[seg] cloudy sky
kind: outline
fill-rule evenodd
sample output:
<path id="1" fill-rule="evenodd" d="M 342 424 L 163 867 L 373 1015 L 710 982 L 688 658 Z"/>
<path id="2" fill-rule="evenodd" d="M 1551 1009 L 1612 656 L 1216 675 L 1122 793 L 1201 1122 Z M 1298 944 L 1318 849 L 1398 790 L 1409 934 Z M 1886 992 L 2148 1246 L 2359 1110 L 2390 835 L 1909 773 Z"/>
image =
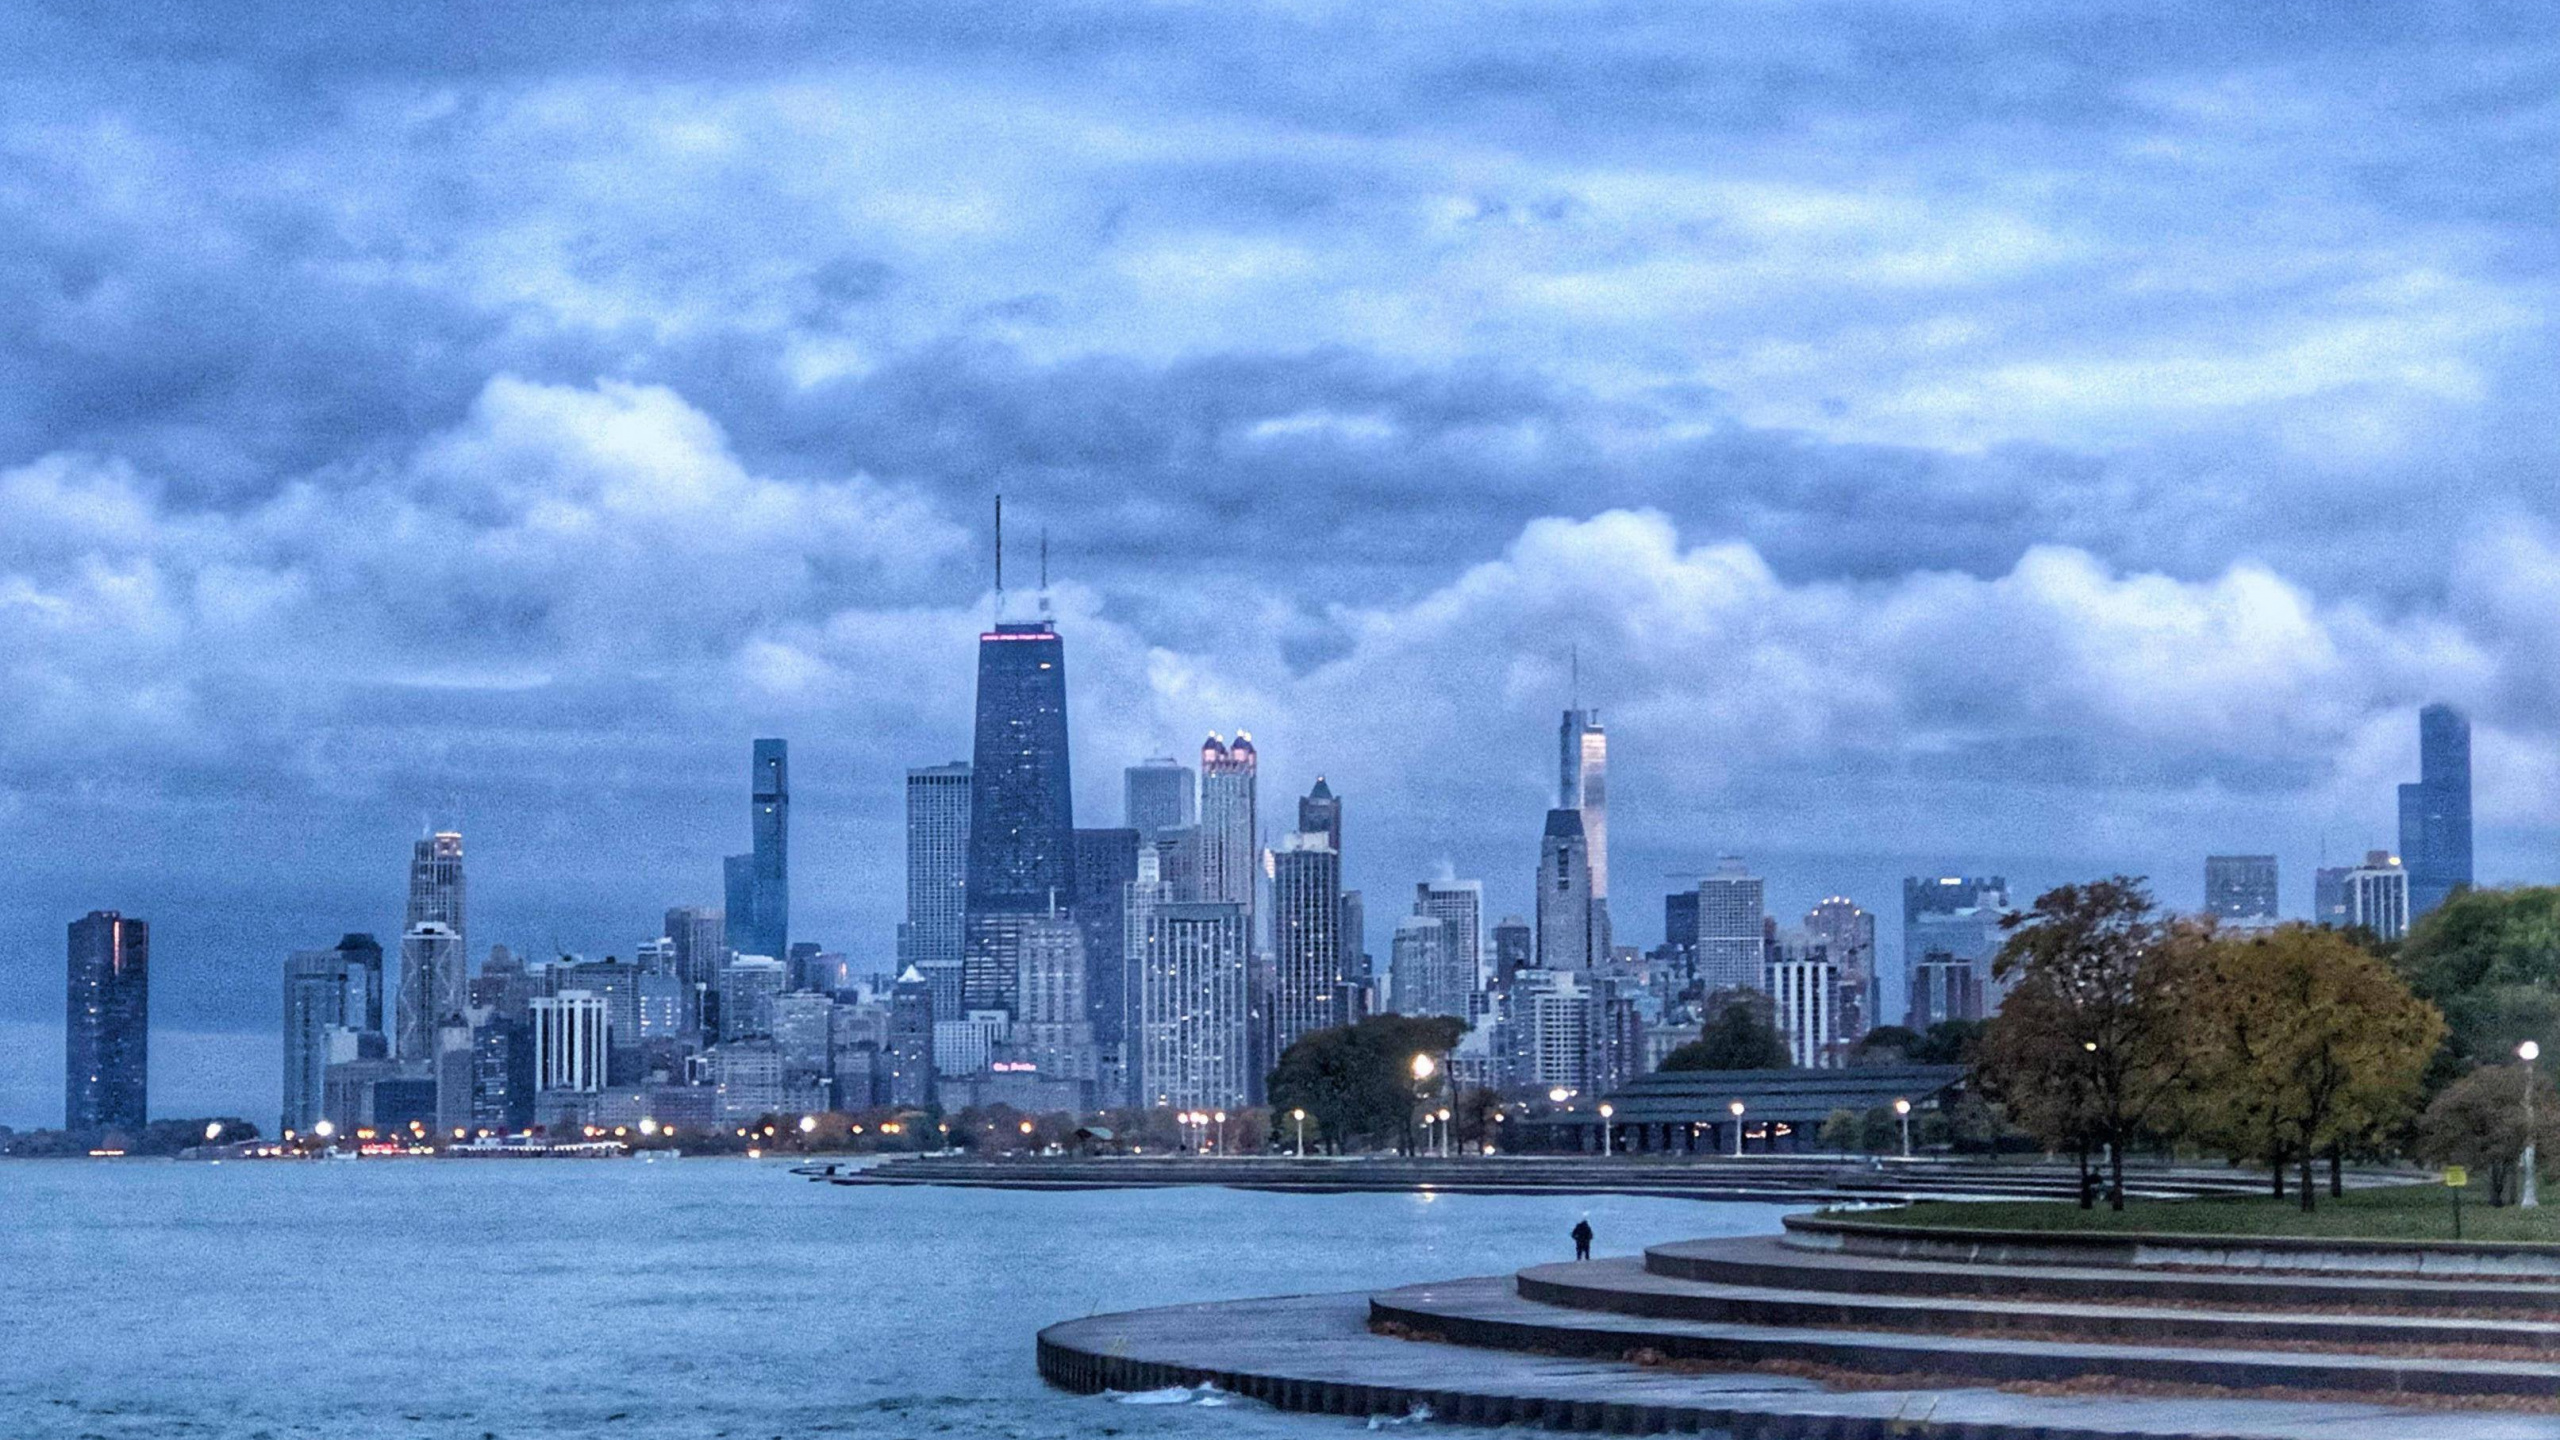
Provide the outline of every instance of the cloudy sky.
<path id="1" fill-rule="evenodd" d="M 1070 661 L 1080 820 L 1117 821 L 1119 767 L 1241 725 L 1263 746 L 1266 815 L 1322 772 L 1347 796 L 1349 864 L 1382 942 L 1398 893 L 1447 864 L 1524 910 L 1572 647 L 1612 732 L 1616 908 L 1623 937 L 1652 942 L 1668 877 L 1743 854 L 1783 915 L 1844 890 L 1897 924 L 1900 873 L 1964 866 L 2035 884 L 2122 868 L 2193 904 L 2208 850 L 2276 851 L 2297 913 L 2317 859 L 2393 843 L 2391 786 L 2415 768 L 2414 708 L 2442 696 L 2476 716 L 2483 880 L 2552 879 L 2560 825 L 2560 491 L 2554 477 L 2560 29 L 2547 5 L 1454 4 L 926 4 L 363 9 L 24 11 L 0 75 L 0 1002 L 0 1123 L 59 1122 L 63 924 L 93 907 L 154 922 L 155 1111 L 273 1113 L 278 968 L 286 950 L 398 926 L 404 848 L 430 817 L 467 830 L 475 943 L 626 954 L 668 903 L 717 901 L 718 856 L 745 844 L 747 740 L 791 738 L 797 803 L 795 932 L 882 961 L 901 909 L 900 772 L 967 753 L 973 636 L 991 609 L 984 513 L 1005 492 L 1020 576 L 1045 525 Z"/>

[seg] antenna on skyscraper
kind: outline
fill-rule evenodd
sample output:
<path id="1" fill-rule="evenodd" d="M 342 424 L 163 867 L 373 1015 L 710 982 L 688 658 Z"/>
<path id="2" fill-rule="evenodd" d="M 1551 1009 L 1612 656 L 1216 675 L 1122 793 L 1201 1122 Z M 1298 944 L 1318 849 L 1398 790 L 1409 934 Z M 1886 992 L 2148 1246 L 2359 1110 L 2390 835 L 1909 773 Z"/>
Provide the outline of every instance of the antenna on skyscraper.
<path id="1" fill-rule="evenodd" d="M 1050 614 L 1047 540 L 1045 526 L 1040 530 L 1038 607 L 1041 615 L 1045 617 Z"/>
<path id="2" fill-rule="evenodd" d="M 997 621 L 1001 621 L 1003 610 L 1003 592 L 1002 498 L 1000 492 L 994 496 L 994 557 L 995 609 Z"/>
<path id="3" fill-rule="evenodd" d="M 1580 711 L 1578 642 L 1570 647 L 1571 665 L 1570 703 L 1572 710 Z"/>

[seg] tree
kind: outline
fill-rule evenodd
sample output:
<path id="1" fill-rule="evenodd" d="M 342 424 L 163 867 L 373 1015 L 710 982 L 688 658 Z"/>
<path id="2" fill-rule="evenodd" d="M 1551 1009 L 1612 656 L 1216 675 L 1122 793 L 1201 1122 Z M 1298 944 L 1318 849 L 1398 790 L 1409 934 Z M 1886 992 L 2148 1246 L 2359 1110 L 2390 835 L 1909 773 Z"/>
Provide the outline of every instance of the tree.
<path id="1" fill-rule="evenodd" d="M 2485 1171 L 2492 1204 L 2501 1204 L 2526 1142 L 2523 1101 L 2526 1066 L 2510 1064 L 2481 1067 L 2445 1089 L 2427 1108 L 2416 1124 L 2416 1152 L 2429 1163 L 2461 1165 Z M 2534 1140 L 2539 1158 L 2560 1152 L 2560 1089 L 2547 1072 L 2536 1073 Z"/>
<path id="2" fill-rule="evenodd" d="M 2033 910 L 2004 919 L 2011 933 L 1994 962 L 1993 973 L 2012 987 L 2000 1014 L 1987 1026 L 1982 1044 L 1981 1073 L 2012 1105 L 2038 1083 L 2053 1083 L 2060 1065 L 2074 1074 L 2071 1142 L 2104 1148 L 2109 1168 L 2110 1208 L 2123 1209 L 2123 1159 L 2126 1146 L 2165 1111 L 2178 1090 L 2180 1052 L 2174 1029 L 2176 989 L 2166 929 L 2139 878 L 2121 876 L 2057 888 L 2039 896 Z M 2030 1024 L 2048 1033 L 2024 1038 L 2017 1033 Z M 2005 1074 L 2001 1067 L 2014 1061 L 2027 1069 Z M 2022 992 L 2034 996 L 2022 1012 L 2017 1006 Z M 2068 1061 L 2075 1046 L 2082 1059 Z"/>
<path id="3" fill-rule="evenodd" d="M 1290 1045 L 1271 1074 L 1267 1085 L 1272 1111 L 1284 1114 L 1303 1107 L 1320 1142 L 1330 1149 L 1406 1135 L 1426 1088 L 1435 1093 L 1446 1076 L 1446 1058 L 1468 1027 L 1454 1017 L 1414 1017 L 1388 1014 L 1368 1016 L 1354 1025 L 1308 1032 Z M 1430 1086 L 1418 1088 L 1411 1067 L 1416 1055 L 1429 1055 L 1436 1065 Z"/>
<path id="4" fill-rule="evenodd" d="M 1984 1022 L 1958 1019 L 1936 1022 L 1924 1033 L 1900 1026 L 1879 1026 L 1867 1032 L 1849 1060 L 1853 1066 L 1896 1064 L 1970 1064 L 1984 1028 Z"/>
<path id="5" fill-rule="evenodd" d="M 2340 932 L 2289 925 L 2259 937 L 2221 938 L 2198 932 L 2180 937 L 2186 955 L 2182 1043 L 2187 1050 L 2188 1116 L 2193 1130 L 2217 1139 L 2233 1152 L 2270 1162 L 2279 1175 L 2288 1156 L 2300 1162 L 2300 1208 L 2315 1209 L 2314 1160 L 2370 1138 L 2414 1109 L 2427 1064 L 2445 1035 L 2444 1019 L 2377 958 Z"/>
<path id="6" fill-rule="evenodd" d="M 2096 1105 L 2096 1075 L 2091 1053 L 2077 1034 L 2075 1007 L 2056 975 L 2042 969 L 2021 975 L 2004 1002 L 1997 1018 L 1986 1030 L 1977 1051 L 1977 1078 L 1989 1097 L 2000 1102 L 2012 1120 L 2052 1152 L 2072 1152 L 2079 1166 L 2081 1207 L 2092 1207 L 2091 1160 L 2104 1126 Z"/>
<path id="7" fill-rule="evenodd" d="M 1819 1142 L 1823 1148 L 1844 1153 L 1863 1149 L 1864 1127 L 1859 1113 L 1845 1107 L 1831 1110 L 1820 1129 Z"/>
<path id="8" fill-rule="evenodd" d="M 1692 1071 L 1785 1069 L 1793 1065 L 1786 1040 L 1772 1023 L 1770 1001 L 1754 992 L 1740 992 L 1723 1004 L 1702 1027 L 1700 1039 L 1676 1048 L 1667 1055 L 1657 1069 L 1667 1072 Z"/>
<path id="9" fill-rule="evenodd" d="M 2560 1034 L 2560 886 L 2460 892 L 2419 920 L 2395 957 L 2399 968 L 2417 994 L 2442 1010 L 2450 1030 L 2448 1051 L 2454 1074 L 2473 1064 L 2506 1062 L 2521 1040 Z"/>

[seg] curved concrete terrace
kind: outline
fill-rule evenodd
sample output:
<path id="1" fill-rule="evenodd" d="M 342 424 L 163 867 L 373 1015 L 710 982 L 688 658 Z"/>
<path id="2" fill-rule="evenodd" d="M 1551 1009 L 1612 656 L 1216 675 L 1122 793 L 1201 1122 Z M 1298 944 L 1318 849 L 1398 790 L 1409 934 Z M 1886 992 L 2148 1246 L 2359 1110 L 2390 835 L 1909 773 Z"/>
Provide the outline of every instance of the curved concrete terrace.
<path id="1" fill-rule="evenodd" d="M 1754 1237 L 1660 1246 L 1637 1259 L 1533 1267 L 1516 1275 L 1413 1286 L 1369 1296 L 1323 1296 L 1165 1309 L 1067 1322 L 1041 1334 L 1040 1369 L 1056 1385 L 1084 1391 L 1212 1384 L 1286 1408 L 1349 1414 L 1429 1413 L 1439 1420 L 1621 1431 L 1692 1430 L 1776 1440 L 1856 1440 L 1897 1435 L 1968 1440 L 2093 1440 L 2101 1436 L 2376 1440 L 2560 1440 L 2560 1283 L 2448 1281 L 2400 1276 L 2205 1274 L 2100 1263 L 2048 1266 L 1863 1257 Z"/>
<path id="2" fill-rule="evenodd" d="M 2019 1266 L 2044 1265 L 2401 1275 L 2416 1277 L 2560 1281 L 2560 1245 L 2539 1242 L 2415 1241 L 2343 1238 L 2242 1237 L 2160 1232 L 2125 1234 L 1955 1229 L 1904 1225 L 1839 1216 L 1789 1216 L 1785 1221 L 1789 1246 L 1872 1258 L 1927 1260 Z"/>

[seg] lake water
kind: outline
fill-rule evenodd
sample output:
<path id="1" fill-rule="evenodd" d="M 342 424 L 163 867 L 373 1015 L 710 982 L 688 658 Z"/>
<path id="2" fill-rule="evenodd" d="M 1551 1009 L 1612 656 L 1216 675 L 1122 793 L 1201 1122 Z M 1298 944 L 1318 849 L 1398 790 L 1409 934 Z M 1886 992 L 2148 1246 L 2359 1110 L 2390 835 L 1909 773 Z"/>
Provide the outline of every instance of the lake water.
<path id="1" fill-rule="evenodd" d="M 1058 1318 L 1181 1301 L 1375 1287 L 1503 1270 L 1571 1254 L 1565 1231 L 1588 1212 L 1606 1254 L 1674 1238 L 1775 1230 L 1780 1207 L 1650 1199 L 1268 1195 L 1210 1189 L 1043 1194 L 813 1185 L 772 1164 L 706 1159 L 670 1163 L 433 1161 L 343 1164 L 0 1162 L 0 1433 L 13 1437 L 526 1437 L 1067 1436 L 1304 1437 L 1359 1429 L 1349 1420 L 1282 1415 L 1249 1403 L 1148 1406 L 1049 1391 L 1033 1371 L 1033 1333 Z"/>

